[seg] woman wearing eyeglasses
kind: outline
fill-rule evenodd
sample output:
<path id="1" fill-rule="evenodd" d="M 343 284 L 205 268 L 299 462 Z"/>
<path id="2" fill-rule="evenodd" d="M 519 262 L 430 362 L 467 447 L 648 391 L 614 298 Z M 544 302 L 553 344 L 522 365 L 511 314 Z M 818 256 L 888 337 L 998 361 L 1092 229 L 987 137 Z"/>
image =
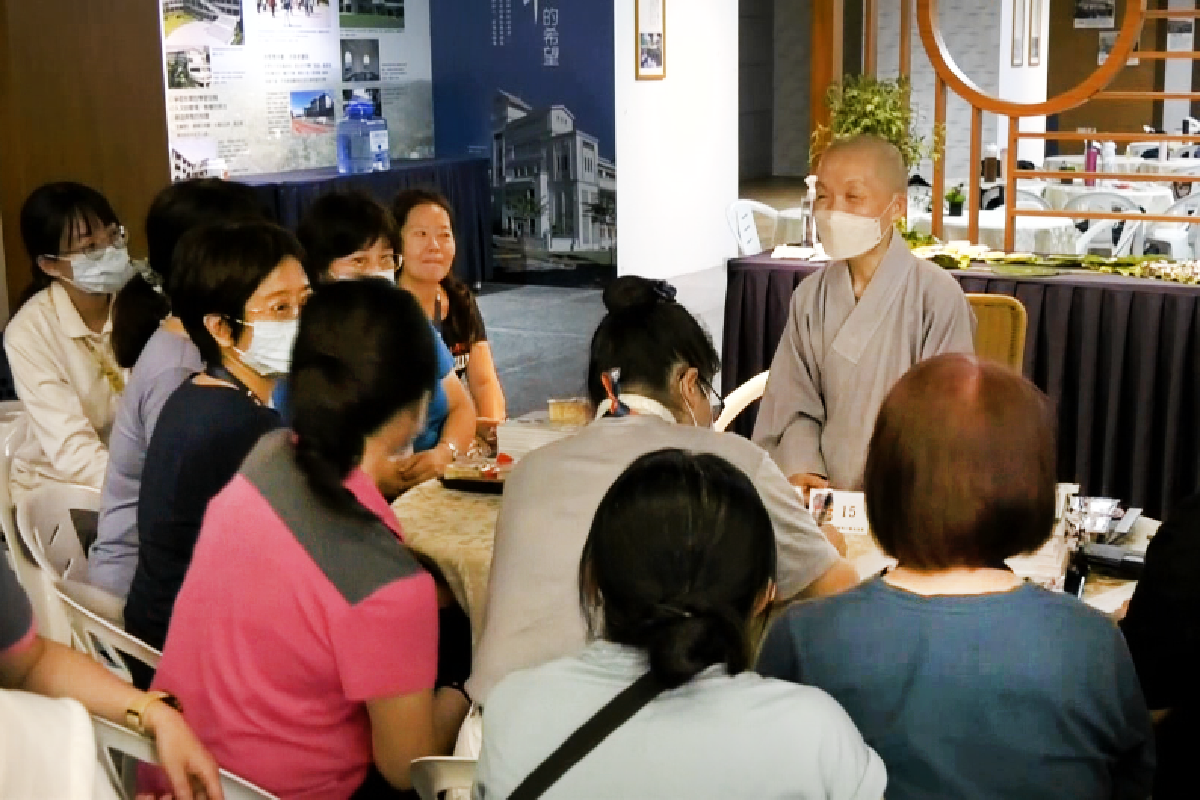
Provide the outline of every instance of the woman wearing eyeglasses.
<path id="1" fill-rule="evenodd" d="M 174 312 L 199 350 L 206 368 L 176 389 L 162 408 L 146 454 L 138 506 L 139 558 L 125 608 L 126 630 L 156 648 L 162 649 L 175 598 L 186 572 L 208 502 L 227 484 L 262 434 L 281 425 L 278 414 L 267 405 L 276 381 L 288 371 L 300 311 L 311 290 L 301 265 L 302 249 L 292 234 L 269 222 L 218 223 L 191 230 L 177 245 L 169 287 Z M 134 675 L 143 687 L 148 675 Z"/>
<path id="2" fill-rule="evenodd" d="M 574 653 L 585 645 L 586 624 L 578 609 L 578 565 L 591 522 L 602 497 L 621 473 L 639 457 L 664 447 L 718 455 L 748 475 L 756 487 L 771 518 L 777 548 L 779 596 L 783 599 L 832 593 L 857 584 L 857 574 L 820 532 L 793 488 L 763 450 L 740 436 L 711 431 L 716 409 L 712 385 L 720 360 L 705 331 L 685 308 L 674 301 L 674 290 L 665 284 L 627 275 L 614 281 L 603 294 L 608 313 L 593 335 L 587 383 L 598 418 L 576 435 L 534 451 L 521 460 L 507 479 L 495 533 L 494 553 L 488 589 L 487 614 L 467 688 L 472 698 L 486 706 L 488 693 L 499 680 L 511 672 Z"/>
<path id="3" fill-rule="evenodd" d="M 22 298 L 22 305 L 4 331 L 4 343 L 18 395 L 28 412 L 29 434 L 16 444 L 12 467 L 13 492 L 20 494 L 45 481 L 71 482 L 101 488 L 108 461 L 108 439 L 126 376 L 112 353 L 111 300 L 135 272 L 126 251 L 124 230 L 108 201 L 94 189 L 72 182 L 46 184 L 33 192 L 22 207 L 20 218 L 21 237 L 32 264 L 33 279 Z"/>

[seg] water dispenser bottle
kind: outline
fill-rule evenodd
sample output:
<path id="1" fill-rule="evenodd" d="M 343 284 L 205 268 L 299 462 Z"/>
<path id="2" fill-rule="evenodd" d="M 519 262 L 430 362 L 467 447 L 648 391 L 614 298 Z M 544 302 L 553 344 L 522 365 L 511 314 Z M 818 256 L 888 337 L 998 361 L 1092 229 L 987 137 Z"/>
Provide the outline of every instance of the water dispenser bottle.
<path id="1" fill-rule="evenodd" d="M 390 169 L 390 158 L 387 123 L 386 119 L 375 116 L 375 104 L 369 99 L 354 99 L 346 103 L 345 117 L 337 123 L 337 164 L 339 174 L 355 174 Z"/>

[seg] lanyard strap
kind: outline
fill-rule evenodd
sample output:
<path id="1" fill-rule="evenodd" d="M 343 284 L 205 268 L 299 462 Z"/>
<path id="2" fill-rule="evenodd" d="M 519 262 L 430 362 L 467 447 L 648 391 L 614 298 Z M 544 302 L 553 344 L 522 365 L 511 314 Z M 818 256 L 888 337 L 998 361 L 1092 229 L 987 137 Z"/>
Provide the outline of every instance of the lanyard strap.
<path id="1" fill-rule="evenodd" d="M 233 384 L 234 387 L 242 392 L 257 405 L 262 406 L 263 404 L 257 395 L 240 379 L 229 370 L 222 364 L 206 365 L 205 374 L 212 378 Z"/>
<path id="2" fill-rule="evenodd" d="M 540 797 L 569 770 L 599 745 L 602 741 L 666 689 L 654 676 L 652 672 L 647 672 L 598 711 L 525 778 L 509 796 L 509 800 L 534 800 Z"/>

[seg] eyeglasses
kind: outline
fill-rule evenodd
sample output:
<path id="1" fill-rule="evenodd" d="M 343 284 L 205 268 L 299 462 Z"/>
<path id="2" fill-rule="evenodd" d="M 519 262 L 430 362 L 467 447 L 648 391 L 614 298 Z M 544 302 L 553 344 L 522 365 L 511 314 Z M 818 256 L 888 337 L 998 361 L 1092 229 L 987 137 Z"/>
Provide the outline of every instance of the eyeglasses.
<path id="1" fill-rule="evenodd" d="M 67 251 L 57 256 L 46 256 L 53 259 L 67 260 L 74 256 L 82 256 L 90 260 L 99 261 L 109 247 L 121 248 L 127 245 L 127 236 L 125 226 L 117 225 L 111 225 L 106 228 L 91 234 L 92 243 L 76 249 Z"/>
<path id="2" fill-rule="evenodd" d="M 701 379 L 698 382 L 705 393 L 711 408 L 712 416 L 715 419 L 719 417 L 724 409 L 724 401 L 711 384 Z"/>
<path id="3" fill-rule="evenodd" d="M 272 301 L 268 306 L 259 308 L 247 307 L 245 317 L 247 322 L 255 321 L 252 317 L 262 321 L 291 321 L 298 318 L 304 305 L 311 296 L 313 291 L 309 286 L 297 298 L 279 298 Z"/>

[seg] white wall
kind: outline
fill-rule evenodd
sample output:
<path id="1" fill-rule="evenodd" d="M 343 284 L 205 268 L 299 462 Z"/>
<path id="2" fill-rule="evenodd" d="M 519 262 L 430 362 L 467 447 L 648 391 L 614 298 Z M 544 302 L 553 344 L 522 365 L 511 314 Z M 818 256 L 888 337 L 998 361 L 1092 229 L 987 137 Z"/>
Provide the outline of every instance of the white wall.
<path id="1" fill-rule="evenodd" d="M 1166 59 L 1164 63 L 1164 91 L 1178 93 L 1190 93 L 1192 89 L 1192 62 L 1188 59 Z M 1187 100 L 1164 100 L 1163 105 L 1162 130 L 1172 132 L 1182 129 L 1184 119 L 1190 115 L 1191 102 Z M 1169 0 L 1168 4 L 1169 8 L 1178 8 L 1189 9 L 1194 8 L 1193 0 Z"/>
<path id="2" fill-rule="evenodd" d="M 725 219 L 725 209 L 738 195 L 738 4 L 729 0 L 683 0 L 667 3 L 665 25 L 665 80 L 635 81 L 634 2 L 615 2 L 615 81 L 616 129 L 618 262 L 620 273 L 664 278 L 720 266 L 737 251 Z"/>
<path id="3" fill-rule="evenodd" d="M 1050 0 L 1042 0 L 1042 17 L 1038 22 L 1041 29 L 1041 54 L 1040 65 L 1033 67 L 1028 65 L 1028 38 L 1031 20 L 1026 19 L 1023 40 L 1025 44 L 1021 67 L 1013 67 L 1011 50 L 1013 18 L 1013 5 L 1011 0 L 1006 0 L 1003 7 L 1003 17 L 1001 27 L 1001 43 L 998 63 L 999 69 L 999 96 L 1006 100 L 1029 103 L 1046 101 L 1047 90 L 1049 39 L 1049 12 Z M 1019 158 L 1039 165 L 1044 161 L 1045 140 L 1020 140 L 1018 148 Z M 1021 130 L 1027 132 L 1046 131 L 1046 118 L 1042 116 L 1025 118 L 1021 122 Z M 1002 117 L 997 120 L 997 143 L 1003 148 L 1007 147 L 1008 119 Z M 1030 10 L 1026 1 L 1026 15 Z"/>
<path id="4" fill-rule="evenodd" d="M 985 93 L 1009 99 L 1028 102 L 1045 98 L 1049 9 L 1052 0 L 1042 1 L 1042 62 L 1039 68 L 1011 68 L 1012 0 L 943 0 L 939 4 L 939 24 L 950 55 L 963 73 Z M 950 91 L 947 106 L 946 176 L 948 185 L 965 181 L 969 174 L 971 114 L 969 105 Z M 914 17 L 910 44 L 912 57 L 912 97 L 920 130 L 927 136 L 931 133 L 934 113 L 934 72 L 927 56 Z M 899 31 L 899 3 L 879 3 L 878 72 L 881 77 L 894 78 L 898 73 Z M 984 114 L 982 144 L 996 143 L 1006 147 L 1006 120 Z M 1036 152 L 1040 161 L 1042 142 L 1024 142 L 1021 150 L 1022 158 L 1029 158 Z M 1023 130 L 1044 130 L 1044 118 L 1024 121 Z M 932 162 L 926 161 L 919 170 L 927 179 L 932 177 Z"/>

